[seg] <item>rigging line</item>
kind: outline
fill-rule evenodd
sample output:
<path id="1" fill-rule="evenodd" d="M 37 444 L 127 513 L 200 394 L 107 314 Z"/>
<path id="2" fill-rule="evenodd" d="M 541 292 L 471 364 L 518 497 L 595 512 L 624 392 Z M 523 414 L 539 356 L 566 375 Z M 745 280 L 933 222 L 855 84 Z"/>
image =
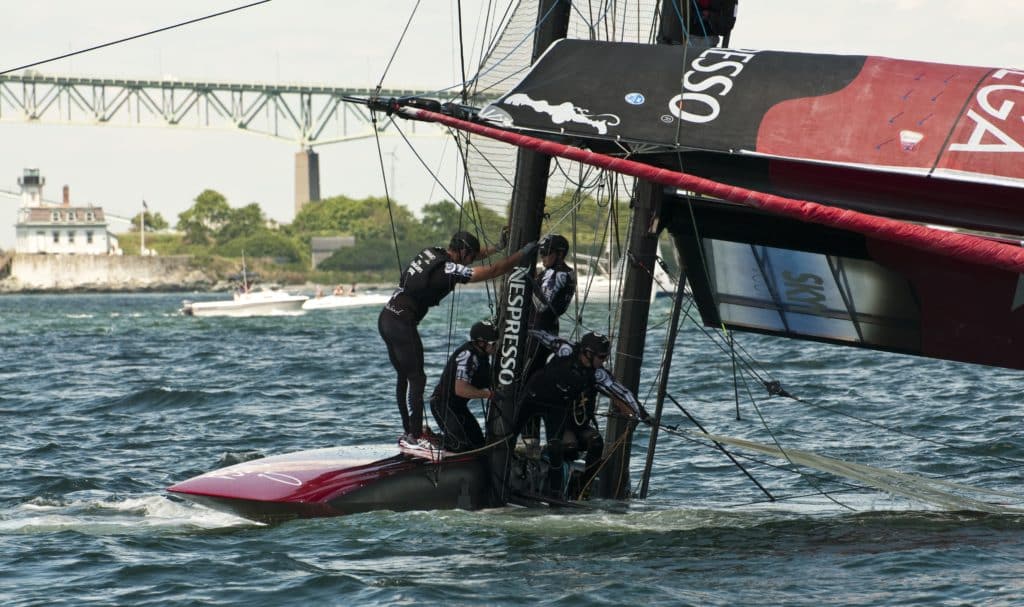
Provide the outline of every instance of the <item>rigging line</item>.
<path id="1" fill-rule="evenodd" d="M 380 91 L 383 87 L 383 82 L 386 77 L 388 72 L 407 33 L 420 4 L 421 0 L 417 0 L 404 27 L 402 32 L 388 61 L 383 71 L 376 87 L 376 91 Z"/>
<path id="2" fill-rule="evenodd" d="M 465 139 L 465 145 L 476 153 L 477 157 L 484 161 L 490 169 L 492 169 L 497 177 L 503 181 L 506 186 L 512 187 L 514 186 L 513 182 L 508 179 L 501 168 L 500 168 L 493 162 L 491 160 L 488 154 L 482 148 L 477 145 L 467 136 Z"/>
<path id="3" fill-rule="evenodd" d="M 736 366 L 737 357 L 734 345 L 734 333 L 730 331 L 729 336 L 730 356 L 732 363 L 733 383 L 734 391 L 735 413 L 737 421 L 741 420 L 740 404 L 739 401 L 738 388 L 737 365 Z"/>
<path id="4" fill-rule="evenodd" d="M 371 111 L 371 120 L 373 127 L 379 163 L 380 167 L 391 228 L 396 260 L 397 270 L 399 274 L 399 283 L 401 280 L 401 274 L 403 269 L 401 256 L 392 202 L 389 191 L 380 138 L 379 131 L 376 127 L 377 123 L 376 111 Z"/>
<path id="5" fill-rule="evenodd" d="M 483 20 L 483 27 L 479 30 L 481 34 L 479 53 L 475 61 L 476 70 L 478 71 L 485 61 L 488 54 L 488 50 L 494 47 L 500 40 L 508 26 L 508 20 L 510 12 L 514 9 L 512 3 L 505 4 L 505 14 L 499 20 L 494 2 L 487 2 L 485 14 Z M 487 32 L 493 32 L 494 36 L 489 42 L 485 39 Z M 503 23 L 506 24 L 504 29 L 498 26 Z"/>
<path id="6" fill-rule="evenodd" d="M 397 131 L 416 158 L 434 181 L 436 185 L 440 187 L 453 203 L 461 209 L 462 205 L 451 191 L 445 185 L 440 179 L 438 175 L 430 168 L 405 134 L 398 125 L 392 118 L 392 123 L 395 127 Z"/>
<path id="7" fill-rule="evenodd" d="M 699 256 L 700 271 L 704 274 L 703 278 L 711 295 L 712 300 L 712 304 L 719 318 L 721 329 L 724 332 L 728 332 L 719 312 L 721 303 L 716 290 L 709 288 L 713 283 L 711 279 L 708 262 L 706 258 L 698 223 L 695 216 L 692 196 L 686 196 L 685 198 L 688 211 L 694 236 L 694 244 Z M 682 153 L 677 151 L 680 161 L 682 160 Z"/>
<path id="8" fill-rule="evenodd" d="M 577 191 L 573 192 L 565 203 L 555 208 L 545 211 L 550 223 L 552 216 L 560 215 L 562 218 L 554 220 L 554 227 L 556 227 L 568 218 L 575 215 L 581 209 L 584 202 L 588 196 L 578 196 L 579 187 Z M 565 192 L 554 199 L 556 201 L 565 195 Z"/>
<path id="9" fill-rule="evenodd" d="M 260 0 L 251 3 L 182 22 L 135 35 L 72 52 L 9 69 L 0 72 L 1 75 L 78 55 L 158 33 L 181 27 L 216 17 L 246 9 L 269 2 L 271 0 Z"/>
<path id="10" fill-rule="evenodd" d="M 718 442 L 713 441 L 715 446 L 724 454 L 771 500 L 774 500 L 774 496 L 741 464 L 738 462 L 731 452 Z M 693 417 L 671 394 L 666 393 L 666 397 L 670 399 L 683 414 L 704 434 L 709 434 L 700 422 Z"/>
<path id="11" fill-rule="evenodd" d="M 789 455 L 786 450 L 779 441 L 764 417 L 745 380 L 744 385 L 747 390 L 748 397 L 763 427 L 768 433 L 776 447 L 786 460 L 796 468 L 797 464 L 791 460 Z M 820 492 L 822 496 L 839 506 L 854 511 L 856 509 L 841 502 L 824 492 L 811 476 L 804 473 L 803 470 L 798 468 L 801 478 L 807 482 L 811 487 Z"/>
<path id="12" fill-rule="evenodd" d="M 605 21 L 610 9 L 610 4 L 604 3 L 604 7 L 603 12 L 595 17 L 593 14 L 593 10 L 591 8 L 591 17 L 588 21 L 588 17 L 581 12 L 576 1 L 571 4 L 571 10 L 577 14 L 586 27 L 590 34 L 592 39 L 596 39 L 594 32 L 596 24 L 605 22 Z M 588 3 L 588 7 L 592 7 L 592 4 Z"/>
<path id="13" fill-rule="evenodd" d="M 769 394 L 776 394 L 772 390 L 782 387 L 778 381 L 771 379 L 764 379 L 763 375 L 767 375 L 767 370 L 762 367 L 760 371 L 754 367 L 756 361 L 743 346 L 739 341 L 735 341 L 734 346 L 739 349 L 742 355 L 738 359 L 745 373 L 769 389 Z M 724 343 L 726 338 L 715 332 L 709 330 L 691 313 L 692 305 L 684 313 L 687 319 L 713 344 L 718 347 L 721 353 L 728 355 L 730 350 Z M 722 327 L 722 331 L 727 336 L 731 335 L 731 332 Z M 787 392 L 785 395 L 791 398 L 795 398 Z"/>
<path id="14" fill-rule="evenodd" d="M 563 166 L 564 159 L 555 157 L 555 167 L 562 176 L 565 181 L 571 185 L 586 189 L 593 189 L 601 186 L 600 182 L 604 173 L 603 169 L 599 169 L 571 161 L 566 163 L 578 166 L 581 176 L 577 182 Z M 590 183 L 587 182 L 587 177 L 592 171 L 595 175 Z"/>
<path id="15" fill-rule="evenodd" d="M 480 70 L 495 51 L 511 25 L 515 16 L 517 2 L 510 2 L 505 5 L 505 9 L 501 17 L 497 17 L 497 11 L 492 11 L 496 3 L 492 1 L 487 3 L 487 5 L 483 28 L 484 32 L 492 32 L 492 26 L 494 37 L 489 41 L 481 40 L 480 53 L 476 65 L 477 73 L 470 82 L 475 86 L 479 83 Z M 529 32 L 532 35 L 535 28 Z M 522 44 L 521 40 L 516 48 Z"/>
<path id="16" fill-rule="evenodd" d="M 464 39 L 462 17 L 462 1 L 458 0 L 457 5 L 458 30 L 459 52 L 462 84 L 461 99 L 463 104 L 467 104 L 467 84 L 465 58 Z"/>
<path id="17" fill-rule="evenodd" d="M 596 470 L 591 476 L 587 484 L 582 487 L 580 491 L 580 496 L 584 495 L 592 483 L 600 474 L 608 462 L 612 460 L 613 456 L 618 449 L 624 449 L 627 436 L 632 433 L 623 432 L 610 447 L 605 450 L 608 456 L 602 456 Z M 614 485 L 620 486 L 628 471 L 628 467 L 622 466 L 619 471 L 619 477 Z M 595 415 L 599 414 L 595 412 Z"/>
<path id="18" fill-rule="evenodd" d="M 729 452 L 733 457 L 764 466 L 782 472 L 798 475 L 810 475 L 822 482 L 829 482 L 845 486 L 852 489 L 860 489 L 878 491 L 874 488 L 866 485 L 859 485 L 834 475 L 827 476 L 823 473 L 813 472 L 803 472 L 794 468 L 794 464 L 786 465 L 779 465 L 742 452 L 743 451 Z M 659 423 L 660 430 L 677 438 L 707 448 L 719 448 L 720 444 L 711 439 L 705 440 L 679 429 L 678 426 L 671 426 Z M 817 495 L 821 492 L 817 492 L 809 495 Z M 773 495 L 777 499 L 783 499 Z"/>
<path id="19" fill-rule="evenodd" d="M 536 33 L 544 20 L 546 20 L 557 5 L 557 3 L 553 3 L 551 7 L 541 20 L 537 21 L 533 28 L 526 32 L 522 39 L 512 47 L 512 49 L 499 59 L 489 68 L 481 72 L 480 71 L 470 80 L 475 86 L 481 77 L 486 75 L 504 63 L 528 41 L 532 41 Z M 517 71 L 517 73 L 524 71 L 531 66 L 527 66 Z"/>
<path id="20" fill-rule="evenodd" d="M 437 174 L 428 167 L 425 162 L 402 131 L 396 124 L 396 128 L 414 154 L 433 179 L 436 185 L 442 188 L 452 203 L 460 210 L 460 230 L 463 227 L 461 221 L 464 214 L 468 216 L 474 230 L 478 234 L 484 237 L 484 244 L 490 244 L 490 240 L 486 237 L 486 233 L 483 229 L 482 216 L 477 206 L 476 214 L 475 218 L 471 211 L 465 211 L 465 205 L 450 192 L 441 181 Z M 464 151 L 462 146 L 459 142 L 459 137 L 457 133 L 454 137 L 459 153 L 461 162 L 463 162 L 464 174 L 468 176 L 467 166 L 465 158 L 463 157 Z M 476 199 L 470 188 L 471 194 L 471 205 L 476 204 Z"/>
<path id="21" fill-rule="evenodd" d="M 837 493 L 844 493 L 865 490 L 871 490 L 877 492 L 877 489 L 867 486 L 858 486 L 854 485 L 846 488 L 830 490 L 828 494 Z M 778 502 L 817 496 L 821 495 L 820 491 L 814 493 L 810 493 L 790 495 L 777 497 Z M 735 504 L 726 504 L 721 507 L 725 508 L 739 508 L 763 504 L 768 502 L 761 500 L 756 500 Z"/>

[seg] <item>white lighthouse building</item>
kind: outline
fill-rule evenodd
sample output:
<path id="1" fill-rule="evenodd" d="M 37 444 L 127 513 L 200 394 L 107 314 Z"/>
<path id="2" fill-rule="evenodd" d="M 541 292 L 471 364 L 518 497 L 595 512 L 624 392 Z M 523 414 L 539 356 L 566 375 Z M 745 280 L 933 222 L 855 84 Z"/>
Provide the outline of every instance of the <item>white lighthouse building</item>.
<path id="1" fill-rule="evenodd" d="M 23 174 L 18 180 L 21 191 L 21 199 L 16 226 L 15 253 L 102 255 L 120 253 L 116 239 L 108 233 L 103 208 L 90 205 L 82 206 L 71 206 L 68 186 L 64 186 L 62 203 L 46 202 L 42 192 L 45 181 L 38 169 L 24 169 Z"/>

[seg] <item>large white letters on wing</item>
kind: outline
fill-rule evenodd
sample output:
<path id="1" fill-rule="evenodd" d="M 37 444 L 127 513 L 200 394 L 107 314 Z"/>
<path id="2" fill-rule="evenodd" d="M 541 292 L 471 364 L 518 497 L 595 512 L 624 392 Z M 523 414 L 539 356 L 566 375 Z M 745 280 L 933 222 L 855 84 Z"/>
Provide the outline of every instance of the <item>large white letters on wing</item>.
<path id="1" fill-rule="evenodd" d="M 754 57 L 757 51 L 746 51 L 742 52 L 719 48 L 711 48 L 706 50 L 690 64 L 692 69 L 683 74 L 683 93 L 672 98 L 669 102 L 669 113 L 682 120 L 693 123 L 706 123 L 715 120 L 721 112 L 721 106 L 718 98 L 727 95 L 733 88 L 733 80 L 743 69 L 744 65 Z M 701 74 L 727 71 L 728 72 L 702 78 Z M 723 59 L 719 61 L 710 61 L 714 59 Z"/>
<path id="2" fill-rule="evenodd" d="M 1020 84 L 995 84 L 982 87 L 977 91 L 976 100 L 984 114 L 978 112 L 973 109 L 968 110 L 966 117 L 975 124 L 966 142 L 952 143 L 949 149 L 953 151 L 1012 153 L 1024 152 L 1024 145 L 1009 134 L 998 123 L 1007 123 L 1012 120 L 1013 111 L 1017 104 L 1009 99 L 1003 99 L 997 106 L 993 104 L 992 97 L 994 93 L 1001 92 L 1024 94 L 1024 73 L 1003 69 L 992 74 L 992 79 L 1001 80 L 1008 76 L 1020 78 Z M 1019 118 L 1024 122 L 1024 114 Z M 987 138 L 989 143 L 983 143 Z M 993 137 L 997 142 L 992 142 Z"/>

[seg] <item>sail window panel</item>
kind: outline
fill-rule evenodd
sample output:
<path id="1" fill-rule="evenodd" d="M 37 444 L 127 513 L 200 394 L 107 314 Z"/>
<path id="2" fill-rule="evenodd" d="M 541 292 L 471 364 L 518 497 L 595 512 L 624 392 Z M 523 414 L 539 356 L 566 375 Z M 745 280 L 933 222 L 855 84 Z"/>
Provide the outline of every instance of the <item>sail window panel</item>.
<path id="1" fill-rule="evenodd" d="M 780 333 L 786 333 L 787 329 L 782 319 L 776 310 L 759 306 L 721 302 L 718 307 L 722 320 L 731 326 L 744 327 L 761 330 L 767 330 Z"/>
<path id="2" fill-rule="evenodd" d="M 712 286 L 722 321 L 733 326 L 790 335 L 797 335 L 899 350 L 913 349 L 919 346 L 918 311 L 910 286 L 905 280 L 872 261 L 721 240 L 707 239 L 704 246 Z"/>

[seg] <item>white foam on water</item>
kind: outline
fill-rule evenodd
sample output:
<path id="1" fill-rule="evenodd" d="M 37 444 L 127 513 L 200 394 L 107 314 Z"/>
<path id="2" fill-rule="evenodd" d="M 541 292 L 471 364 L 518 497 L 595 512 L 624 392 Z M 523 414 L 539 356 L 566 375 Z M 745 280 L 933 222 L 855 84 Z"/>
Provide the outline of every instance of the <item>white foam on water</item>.
<path id="1" fill-rule="evenodd" d="M 25 503 L 0 514 L 0 534 L 36 534 L 71 530 L 92 535 L 114 535 L 201 529 L 223 529 L 259 525 L 251 521 L 187 502 L 180 502 L 161 495 L 121 498 L 89 498 L 61 503 L 39 502 Z"/>

